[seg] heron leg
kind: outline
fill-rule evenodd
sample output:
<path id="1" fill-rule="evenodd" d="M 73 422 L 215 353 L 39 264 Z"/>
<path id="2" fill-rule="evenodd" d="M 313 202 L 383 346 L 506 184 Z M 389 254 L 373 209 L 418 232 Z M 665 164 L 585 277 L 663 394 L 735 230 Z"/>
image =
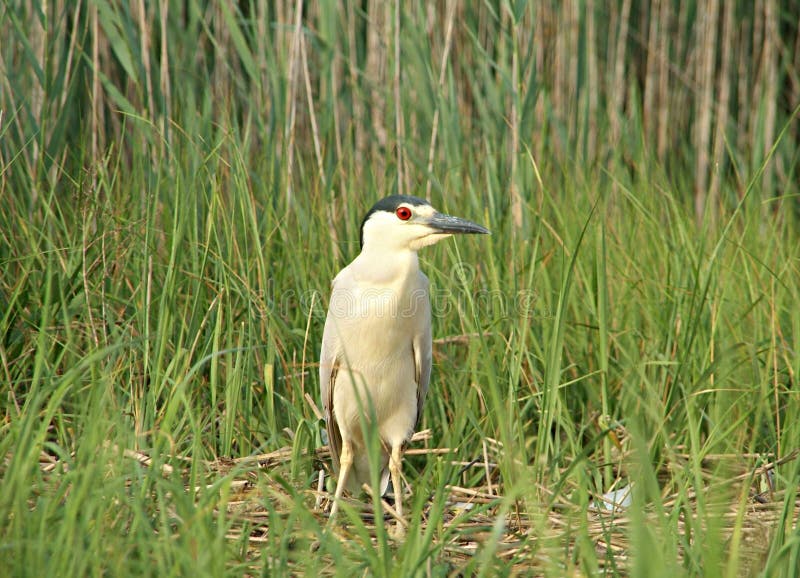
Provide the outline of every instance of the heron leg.
<path id="1" fill-rule="evenodd" d="M 353 464 L 353 455 L 352 442 L 348 439 L 342 439 L 342 450 L 339 459 L 340 467 L 334 499 L 330 514 L 330 520 L 335 517 L 343 491 L 347 483 L 347 479 Z"/>
<path id="2" fill-rule="evenodd" d="M 391 450 L 391 454 L 389 462 L 389 469 L 392 481 L 395 503 L 395 508 L 399 518 L 396 524 L 395 537 L 402 537 L 404 534 L 404 527 L 400 520 L 403 520 L 402 475 L 401 477 L 402 461 L 402 444 L 397 444 L 392 446 Z"/>

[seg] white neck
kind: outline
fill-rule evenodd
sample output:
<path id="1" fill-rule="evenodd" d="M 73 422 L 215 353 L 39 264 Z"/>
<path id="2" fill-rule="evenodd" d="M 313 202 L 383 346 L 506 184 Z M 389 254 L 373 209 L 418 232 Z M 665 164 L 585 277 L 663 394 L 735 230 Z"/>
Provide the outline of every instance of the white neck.
<path id="1" fill-rule="evenodd" d="M 399 250 L 395 249 L 388 249 L 380 244 L 365 244 L 360 254 L 350 265 L 356 277 L 359 281 L 375 284 L 386 285 L 401 283 L 409 279 L 416 279 L 419 273 L 419 262 L 417 252 L 410 249 Z"/>

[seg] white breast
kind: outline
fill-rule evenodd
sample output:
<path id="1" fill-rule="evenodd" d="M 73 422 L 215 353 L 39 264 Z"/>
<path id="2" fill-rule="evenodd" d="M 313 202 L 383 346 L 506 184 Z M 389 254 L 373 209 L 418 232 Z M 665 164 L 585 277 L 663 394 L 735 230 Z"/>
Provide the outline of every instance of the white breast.
<path id="1" fill-rule="evenodd" d="M 413 341 L 418 333 L 421 319 L 429 319 L 430 305 L 427 279 L 418 269 L 415 253 L 413 261 L 373 267 L 374 263 L 356 260 L 335 278 L 325 331 L 335 334 L 340 365 L 333 394 L 333 408 L 342 436 L 351 438 L 356 445 L 361 445 L 361 408 L 375 413 L 381 437 L 386 444 L 400 443 L 412 435 L 417 415 L 417 370 L 414 358 Z"/>

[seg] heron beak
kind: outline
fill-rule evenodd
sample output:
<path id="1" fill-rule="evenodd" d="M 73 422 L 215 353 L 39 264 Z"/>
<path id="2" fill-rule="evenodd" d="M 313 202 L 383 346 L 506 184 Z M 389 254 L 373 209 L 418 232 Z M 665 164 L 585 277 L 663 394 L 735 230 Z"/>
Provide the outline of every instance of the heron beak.
<path id="1" fill-rule="evenodd" d="M 437 212 L 430 217 L 425 224 L 435 230 L 436 234 L 491 234 L 488 229 L 471 221 Z"/>

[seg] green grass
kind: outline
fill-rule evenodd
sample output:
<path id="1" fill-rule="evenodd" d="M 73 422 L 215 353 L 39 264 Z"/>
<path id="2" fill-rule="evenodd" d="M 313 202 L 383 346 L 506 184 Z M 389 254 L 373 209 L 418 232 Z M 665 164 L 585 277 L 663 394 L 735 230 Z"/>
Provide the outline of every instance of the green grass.
<path id="1" fill-rule="evenodd" d="M 382 538 L 374 549 L 359 518 L 346 518 L 355 537 L 345 541 L 321 532 L 322 515 L 312 513 L 316 466 L 302 454 L 320 445 L 320 423 L 303 397 L 319 398 L 315 367 L 329 280 L 355 251 L 353 230 L 372 197 L 335 207 L 342 259 L 333 258 L 326 200 L 263 203 L 264 193 L 232 164 L 226 186 L 214 181 L 224 157 L 216 152 L 188 172 L 184 158 L 196 143 L 186 142 L 187 151 L 169 156 L 158 165 L 164 172 L 143 195 L 136 186 L 149 180 L 145 162 L 101 176 L 103 193 L 91 198 L 51 194 L 49 208 L 29 221 L 7 213 L 4 271 L 2 454 L 6 456 L 0 493 L 4 563 L 13 575 L 240 573 L 243 567 L 288 566 L 298 571 L 450 572 L 504 572 L 534 562 L 557 575 L 566 566 L 592 572 L 607 555 L 594 547 L 587 514 L 591 494 L 603 493 L 617 477 L 637 483 L 626 533 L 633 573 L 649 574 L 655 559 L 666 573 L 736 574 L 750 563 L 736 544 L 749 519 L 722 517 L 729 511 L 750 508 L 749 479 L 712 491 L 710 485 L 756 463 L 743 454 L 785 456 L 798 446 L 796 379 L 798 336 L 798 245 L 791 218 L 764 225 L 760 211 L 744 210 L 698 229 L 690 212 L 669 194 L 650 194 L 651 184 L 598 175 L 584 183 L 570 175 L 547 175 L 541 208 L 526 208 L 531 234 L 512 231 L 503 208 L 478 210 L 450 198 L 447 208 L 487 224 L 495 231 L 491 238 L 456 240 L 422 253 L 435 296 L 437 338 L 479 333 L 484 336 L 437 346 L 437 361 L 423 426 L 433 428 L 432 446 L 457 447 L 456 460 L 482 459 L 482 440 L 493 437 L 504 444 L 494 485 L 504 497 L 487 506 L 486 515 L 498 522 L 518 509 L 533 517 L 520 559 L 492 556 L 493 534 L 481 544 L 474 559 L 449 555 L 442 547 L 462 530 L 437 522 L 437 511 L 445 509 L 445 484 L 483 486 L 483 470 L 465 477 L 448 460 L 429 455 L 407 459 L 415 496 L 409 540 L 397 550 Z M 220 471 L 207 461 L 273 450 L 292 445 L 292 459 L 255 472 L 260 491 L 247 498 L 268 513 L 269 540 L 263 544 L 225 538 L 241 522 L 235 509 L 225 514 L 233 483 L 245 470 Z M 785 504 L 757 565 L 790 575 L 798 553 L 795 505 L 797 466 L 793 460 L 775 470 L 776 500 Z M 570 533 L 553 533 L 547 522 L 553 503 L 570 504 Z M 501 195 L 473 192 L 485 207 L 505 207 Z M 127 448 L 151 456 L 149 466 L 122 454 Z M 623 428 L 619 450 L 607 434 L 608 426 Z M 319 555 L 306 555 L 309 541 L 322 540 Z M 468 284 L 458 277 L 455 265 L 467 263 Z M 275 483 L 287 494 L 277 501 Z M 707 462 L 716 453 L 729 458 Z"/>
<path id="2" fill-rule="evenodd" d="M 548 91 L 530 78 L 510 97 L 510 46 L 483 54 L 476 20 L 460 25 L 463 43 L 450 57 L 464 66 L 439 83 L 437 52 L 420 31 L 403 38 L 404 74 L 400 105 L 407 133 L 397 137 L 393 88 L 383 91 L 389 140 L 383 148 L 363 107 L 376 106 L 360 36 L 341 91 L 333 89 L 349 15 L 321 2 L 316 28 L 307 30 L 315 93 L 310 109 L 303 84 L 288 80 L 291 42 L 274 48 L 278 25 L 256 35 L 246 17 L 222 11 L 213 30 L 195 2 L 172 39 L 169 107 L 155 73 L 154 97 L 149 97 L 135 19 L 99 1 L 98 23 L 124 31 L 107 49 L 115 55 L 103 72 L 105 120 L 97 126 L 85 120 L 93 68 L 89 28 L 83 28 L 75 61 L 57 49 L 43 70 L 44 113 L 27 137 L 26 106 L 3 110 L 0 138 L 0 497 L 0 574 L 16 576 L 373 574 L 394 576 L 472 574 L 793 576 L 800 561 L 798 524 L 800 323 L 800 240 L 797 208 L 795 111 L 782 120 L 770 156 L 749 172 L 736 165 L 723 176 L 720 206 L 710 206 L 699 223 L 692 200 L 694 149 L 684 141 L 668 163 L 653 158 L 636 113 L 623 119 L 622 137 L 601 162 L 587 160 L 582 127 L 552 148 L 535 142 L 534 119 L 524 114 L 519 154 L 509 152 L 508 101 L 532 107 L 541 91 L 546 126 L 556 134 L 563 119 L 547 109 Z M 357 254 L 359 219 L 375 200 L 400 188 L 423 196 L 430 181 L 434 206 L 489 226 L 491 237 L 451 239 L 420 253 L 434 299 L 435 365 L 422 427 L 432 429 L 431 439 L 411 447 L 452 448 L 451 453 L 408 456 L 404 470 L 411 484 L 408 539 L 395 545 L 381 520 L 345 505 L 337 532 L 325 531 L 325 515 L 314 508 L 319 469 L 327 467 L 319 421 L 305 396 L 319 404 L 317 360 L 331 278 Z M 25 18 L 18 18 L 14 48 L 4 48 L 6 66 L 36 60 Z M 595 511 L 595 497 L 632 483 L 632 506 L 613 516 Z M 761 172 L 780 158 L 784 172 L 780 190 L 765 189 Z M 21 73 L 6 78 L 19 104 L 35 79 Z M 288 140 L 291 90 L 297 90 L 297 141 Z M 462 512 L 452 504 L 491 489 L 495 495 Z M 428 172 L 430 133 L 438 109 L 438 134 L 432 171 Z M 521 196 L 521 226 L 514 225 L 512 190 Z M 236 58 L 211 62 L 225 42 Z M 463 87 L 469 87 L 471 114 L 464 114 Z M 357 143 L 363 130 L 370 153 Z"/>

